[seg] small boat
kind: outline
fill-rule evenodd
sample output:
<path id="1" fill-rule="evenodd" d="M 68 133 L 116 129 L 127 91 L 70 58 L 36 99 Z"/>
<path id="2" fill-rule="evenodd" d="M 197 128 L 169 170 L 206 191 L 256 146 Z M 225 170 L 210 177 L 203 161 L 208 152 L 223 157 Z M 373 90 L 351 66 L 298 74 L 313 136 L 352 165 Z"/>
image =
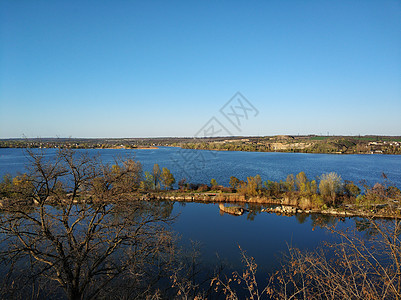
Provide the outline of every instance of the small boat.
<path id="1" fill-rule="evenodd" d="M 227 207 L 223 205 L 225 204 L 219 204 L 219 208 L 222 212 L 227 213 L 229 214 L 238 216 L 243 214 L 245 210 L 242 207 L 238 206 L 229 206 Z"/>

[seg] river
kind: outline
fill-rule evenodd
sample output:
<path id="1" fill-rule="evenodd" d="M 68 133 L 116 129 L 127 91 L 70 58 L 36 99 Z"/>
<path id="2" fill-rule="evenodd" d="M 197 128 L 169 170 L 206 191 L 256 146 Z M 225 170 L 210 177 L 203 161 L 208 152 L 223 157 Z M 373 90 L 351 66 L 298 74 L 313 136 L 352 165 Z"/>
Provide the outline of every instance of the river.
<path id="1" fill-rule="evenodd" d="M 227 185 L 231 175 L 242 179 L 260 174 L 263 180 L 284 180 L 288 174 L 304 171 L 309 178 L 314 178 L 326 172 L 336 172 L 344 179 L 358 183 L 362 180 L 371 185 L 383 181 L 382 173 L 385 173 L 390 181 L 401 188 L 401 156 L 389 155 L 340 155 L 281 153 L 259 153 L 222 151 L 184 150 L 178 148 L 162 147 L 158 149 L 121 150 L 117 149 L 88 150 L 91 155 L 98 155 L 105 163 L 113 163 L 115 157 L 133 157 L 142 163 L 144 171 L 151 170 L 154 163 L 169 168 L 178 180 L 185 177 L 192 183 L 209 183 L 211 178 L 215 178 L 219 184 Z M 256 212 L 235 217 L 227 214 L 221 214 L 217 205 L 213 204 L 185 203 L 174 203 L 173 214 L 178 216 L 173 228 L 181 237 L 181 243 L 188 246 L 191 241 L 199 242 L 204 263 L 211 266 L 221 261 L 229 262 L 232 268 L 239 268 L 241 263 L 240 258 L 239 245 L 255 258 L 262 273 L 270 271 L 277 266 L 282 253 L 291 245 L 304 249 L 314 249 L 325 241 L 333 241 L 335 237 L 317 225 L 329 222 L 331 224 L 338 223 L 339 228 L 354 228 L 359 219 L 355 218 L 341 220 L 314 215 L 300 215 L 289 217 L 259 212 L 260 207 L 250 208 Z M 0 176 L 9 173 L 14 175 L 25 170 L 27 159 L 23 149 L 0 149 Z M 45 149 L 44 153 L 50 157 L 56 153 L 56 149 Z"/>

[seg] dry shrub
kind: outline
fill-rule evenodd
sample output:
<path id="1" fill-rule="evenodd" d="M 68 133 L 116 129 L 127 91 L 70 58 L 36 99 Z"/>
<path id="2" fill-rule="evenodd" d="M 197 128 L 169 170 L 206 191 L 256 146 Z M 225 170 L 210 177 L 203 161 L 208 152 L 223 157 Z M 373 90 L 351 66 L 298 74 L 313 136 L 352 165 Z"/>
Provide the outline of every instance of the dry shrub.
<path id="1" fill-rule="evenodd" d="M 222 193 L 218 193 L 215 198 L 215 200 L 220 202 L 228 200 L 227 199 L 227 197 Z"/>
<path id="2" fill-rule="evenodd" d="M 205 184 L 201 184 L 201 186 L 200 184 L 197 190 L 199 192 L 204 192 L 209 191 L 209 187 Z"/>
<path id="3" fill-rule="evenodd" d="M 215 277 L 212 283 L 216 291 L 221 290 L 228 299 L 240 299 L 239 290 L 245 290 L 250 299 L 276 299 L 401 299 L 401 221 L 369 220 L 363 219 L 357 225 L 357 229 L 364 229 L 369 238 L 363 237 L 358 231 L 346 232 L 331 229 L 332 232 L 340 237 L 340 242 L 326 245 L 318 250 L 310 252 L 290 247 L 281 269 L 272 275 L 264 288 L 260 289 L 256 280 L 256 263 L 241 250 L 241 254 L 243 258 L 245 269 L 242 273 L 235 272 L 228 278 Z"/>
<path id="4" fill-rule="evenodd" d="M 298 204 L 299 208 L 301 208 L 303 210 L 309 210 L 313 208 L 312 203 L 312 201 L 308 198 L 303 197 L 299 200 Z"/>

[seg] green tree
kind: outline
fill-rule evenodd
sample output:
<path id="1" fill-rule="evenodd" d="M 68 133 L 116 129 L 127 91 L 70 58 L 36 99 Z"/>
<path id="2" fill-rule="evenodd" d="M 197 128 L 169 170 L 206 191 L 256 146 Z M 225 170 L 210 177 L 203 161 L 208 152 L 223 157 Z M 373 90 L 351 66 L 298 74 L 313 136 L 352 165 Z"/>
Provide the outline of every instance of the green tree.
<path id="1" fill-rule="evenodd" d="M 247 177 L 247 183 L 241 188 L 245 188 L 247 196 L 258 196 L 259 194 L 259 192 L 262 187 L 262 181 L 260 175 L 255 175 L 257 176 L 251 177 L 253 176 Z"/>
<path id="2" fill-rule="evenodd" d="M 31 199 L 30 195 L 32 195 L 34 187 L 32 184 L 32 179 L 28 175 L 24 173 L 13 178 L 8 174 L 3 176 L 3 180 L 0 184 L 0 195 L 4 196 L 8 198 L 12 198 L 14 200 L 27 200 Z"/>
<path id="3" fill-rule="evenodd" d="M 280 191 L 280 183 L 275 181 L 267 180 L 267 182 L 264 182 L 264 184 L 270 196 L 274 195 L 278 195 Z"/>
<path id="4" fill-rule="evenodd" d="M 113 165 L 110 172 L 107 171 L 106 177 L 110 177 L 111 180 L 113 180 L 113 184 L 111 186 L 115 193 L 118 191 L 120 193 L 123 191 L 128 193 L 136 191 L 140 186 L 142 179 L 142 166 L 140 162 L 135 161 L 132 159 L 128 159 L 124 161 L 117 160 L 115 165 Z"/>
<path id="5" fill-rule="evenodd" d="M 345 181 L 344 187 L 346 195 L 349 197 L 357 197 L 361 192 L 360 188 L 351 181 Z"/>
<path id="6" fill-rule="evenodd" d="M 1 183 L 0 184 L 0 194 L 1 196 L 10 197 L 11 194 L 13 190 L 13 186 L 12 179 L 11 175 L 7 174 L 5 175 L 4 175 Z"/>
<path id="7" fill-rule="evenodd" d="M 237 189 L 239 185 L 240 182 L 239 179 L 233 176 L 231 176 L 230 179 L 229 184 L 233 189 Z"/>
<path id="8" fill-rule="evenodd" d="M 247 185 L 246 192 L 248 196 L 257 196 L 257 184 L 253 177 L 247 177 Z"/>
<path id="9" fill-rule="evenodd" d="M 262 180 L 260 175 L 258 173 L 253 179 L 256 184 L 256 187 L 259 191 L 262 187 Z"/>
<path id="10" fill-rule="evenodd" d="M 144 175 L 145 175 L 145 178 L 142 185 L 144 190 L 147 191 L 154 189 L 154 178 L 152 174 L 150 172 L 146 171 Z"/>
<path id="11" fill-rule="evenodd" d="M 160 168 L 158 164 L 154 164 L 152 171 L 152 174 L 154 182 L 153 187 L 154 185 L 154 189 L 157 189 L 158 187 L 158 183 L 160 182 L 161 172 Z"/>
<path id="12" fill-rule="evenodd" d="M 293 174 L 289 174 L 286 179 L 286 187 L 287 191 L 291 192 L 295 190 L 295 181 L 294 176 Z"/>
<path id="13" fill-rule="evenodd" d="M 319 187 L 320 193 L 323 197 L 330 198 L 332 202 L 332 205 L 335 205 L 336 194 L 337 195 L 341 193 L 343 189 L 343 184 L 341 176 L 334 172 L 330 172 L 332 173 L 327 173 L 322 175 L 320 179 Z"/>
<path id="14" fill-rule="evenodd" d="M 175 183 L 175 179 L 173 175 L 170 171 L 169 169 L 163 167 L 162 170 L 161 176 L 160 178 L 162 183 L 166 190 L 167 189 L 171 189 L 173 184 Z"/>
<path id="15" fill-rule="evenodd" d="M 217 183 L 216 179 L 212 178 L 210 184 L 211 184 L 211 188 L 214 189 L 217 187 L 218 183 Z"/>
<path id="16" fill-rule="evenodd" d="M 318 189 L 317 184 L 318 183 L 314 180 L 313 179 L 310 183 L 310 190 L 311 194 L 317 194 Z"/>
<path id="17" fill-rule="evenodd" d="M 310 193 L 310 184 L 308 179 L 305 173 L 302 171 L 296 175 L 296 178 L 295 183 L 297 188 L 299 192 L 305 194 Z"/>

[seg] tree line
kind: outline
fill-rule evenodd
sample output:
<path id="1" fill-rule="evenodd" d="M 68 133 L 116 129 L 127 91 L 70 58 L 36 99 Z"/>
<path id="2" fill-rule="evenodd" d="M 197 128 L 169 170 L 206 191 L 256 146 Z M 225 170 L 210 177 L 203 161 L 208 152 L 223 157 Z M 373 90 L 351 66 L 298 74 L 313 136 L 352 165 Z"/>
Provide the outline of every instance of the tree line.
<path id="1" fill-rule="evenodd" d="M 303 209 L 318 209 L 337 208 L 347 205 L 353 205 L 365 209 L 369 209 L 373 206 L 377 207 L 381 204 L 391 206 L 393 212 L 398 211 L 394 208 L 398 206 L 398 201 L 401 200 L 401 193 L 400 189 L 390 182 L 385 174 L 382 175 L 384 181 L 371 186 L 362 181 L 359 186 L 352 181 L 342 179 L 341 176 L 334 172 L 326 173 L 313 179 L 309 179 L 303 171 L 295 175 L 290 173 L 285 180 L 276 181 L 270 180 L 263 181 L 261 175 L 249 176 L 245 180 L 241 180 L 234 176 L 230 176 L 229 187 L 219 185 L 215 179 L 211 179 L 210 184 L 198 184 L 188 183 L 184 178 L 178 182 L 179 190 L 187 192 L 203 192 L 234 193 L 242 196 L 246 199 L 253 198 L 279 199 L 286 198 L 293 201 L 294 205 L 298 205 Z"/>
<path id="2" fill-rule="evenodd" d="M 265 137 L 253 138 L 248 138 L 244 140 L 232 140 L 228 139 L 224 141 L 195 141 L 176 143 L 175 145 L 188 149 L 228 151 L 268 152 L 285 152 L 308 153 L 350 154 L 370 154 L 374 153 L 387 154 L 401 154 L 401 142 L 399 137 L 370 137 L 361 138 L 357 137 L 304 137 L 289 137 L 281 138 L 275 137 L 269 138 Z"/>

